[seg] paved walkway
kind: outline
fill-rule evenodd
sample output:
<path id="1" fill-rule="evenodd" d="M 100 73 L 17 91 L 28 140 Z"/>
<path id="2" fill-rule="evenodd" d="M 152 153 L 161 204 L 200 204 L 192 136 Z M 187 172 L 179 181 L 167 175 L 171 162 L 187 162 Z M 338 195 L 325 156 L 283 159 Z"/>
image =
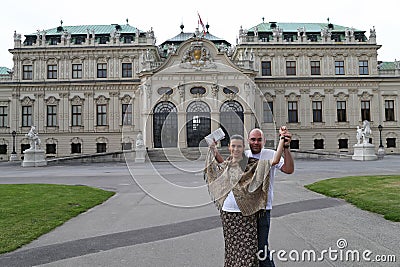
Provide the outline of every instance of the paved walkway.
<path id="1" fill-rule="evenodd" d="M 106 202 L 73 219 L 15 252 L 0 256 L 0 266 L 139 266 L 187 266 L 216 267 L 223 266 L 223 236 L 217 209 L 210 203 L 201 172 L 203 162 L 188 162 L 129 164 L 112 163 L 54 166 L 34 168 L 23 168 L 18 165 L 0 164 L 1 175 L 0 183 L 49 183 L 82 184 L 114 191 L 118 193 Z M 296 160 L 294 175 L 279 173 L 276 178 L 274 204 L 270 237 L 271 249 L 277 251 L 274 255 L 276 266 L 400 266 L 400 223 L 390 222 L 375 214 L 360 210 L 341 200 L 326 197 L 305 189 L 304 185 L 323 179 L 351 175 L 400 174 L 400 156 L 386 156 L 383 160 L 370 162 L 353 161 L 348 159 L 334 160 Z M 395 255 L 397 263 L 366 262 L 363 258 L 363 252 L 365 257 L 373 259 L 378 255 Z M 359 255 L 360 261 L 351 260 Z M 307 260 L 302 262 L 302 254 Z"/>

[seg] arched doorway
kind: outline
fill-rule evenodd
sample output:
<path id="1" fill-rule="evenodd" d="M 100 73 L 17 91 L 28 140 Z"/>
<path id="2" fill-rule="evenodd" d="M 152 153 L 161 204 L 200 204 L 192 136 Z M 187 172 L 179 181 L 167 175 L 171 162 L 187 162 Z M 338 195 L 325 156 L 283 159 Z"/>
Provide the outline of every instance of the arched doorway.
<path id="1" fill-rule="evenodd" d="M 206 135 L 210 134 L 211 130 L 210 108 L 205 102 L 199 101 L 195 101 L 190 103 L 187 109 L 186 122 L 187 146 L 189 147 L 208 146 L 204 139 Z"/>
<path id="2" fill-rule="evenodd" d="M 153 118 L 153 126 L 154 148 L 177 147 L 178 133 L 177 127 L 178 124 L 177 119 L 176 108 L 174 104 L 168 101 L 164 101 L 159 103 L 154 107 Z"/>
<path id="3" fill-rule="evenodd" d="M 224 132 L 226 136 L 221 142 L 221 146 L 226 146 L 229 144 L 230 136 L 234 134 L 239 134 L 243 136 L 244 130 L 244 114 L 242 105 L 238 101 L 230 100 L 232 101 L 227 101 L 222 104 L 220 110 L 220 126 Z"/>

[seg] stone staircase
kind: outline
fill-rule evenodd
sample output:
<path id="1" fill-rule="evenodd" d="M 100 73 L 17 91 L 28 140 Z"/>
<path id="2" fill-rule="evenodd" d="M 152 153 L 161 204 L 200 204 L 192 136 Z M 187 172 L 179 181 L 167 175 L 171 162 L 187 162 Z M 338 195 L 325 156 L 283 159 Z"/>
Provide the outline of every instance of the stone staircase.
<path id="1" fill-rule="evenodd" d="M 188 161 L 205 160 L 208 149 L 207 147 L 198 147 L 194 148 L 161 148 L 149 149 L 147 152 L 147 156 L 149 161 L 156 162 L 180 161 Z M 225 158 L 228 154 L 227 148 L 220 149 L 221 155 Z"/>

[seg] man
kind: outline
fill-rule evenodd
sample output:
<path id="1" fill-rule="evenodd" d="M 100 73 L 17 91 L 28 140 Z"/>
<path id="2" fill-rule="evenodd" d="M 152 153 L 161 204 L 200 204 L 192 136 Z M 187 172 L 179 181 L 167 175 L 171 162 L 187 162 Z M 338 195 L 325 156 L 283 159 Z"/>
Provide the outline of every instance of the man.
<path id="1" fill-rule="evenodd" d="M 261 215 L 258 220 L 258 248 L 264 252 L 264 253 L 260 254 L 261 258 L 266 260 L 260 260 L 260 267 L 275 266 L 273 260 L 269 258 L 269 250 L 265 251 L 268 246 L 268 239 L 270 224 L 270 212 L 272 208 L 273 192 L 273 187 L 276 168 L 287 174 L 290 174 L 294 172 L 294 161 L 289 149 L 291 138 L 291 134 L 285 125 L 280 128 L 283 132 L 280 137 L 285 139 L 283 158 L 280 163 L 274 166 L 270 173 L 270 183 L 268 193 L 268 199 L 266 208 L 266 212 Z M 250 131 L 248 138 L 248 141 L 250 149 L 245 152 L 246 156 L 264 160 L 272 159 L 275 152 L 274 150 L 264 148 L 266 140 L 262 131 L 256 128 Z M 263 254 L 267 253 L 267 255 Z"/>
<path id="2" fill-rule="evenodd" d="M 265 251 L 268 246 L 268 239 L 270 224 L 270 212 L 272 208 L 274 178 L 276 169 L 278 169 L 287 174 L 292 174 L 294 171 L 294 162 L 290 150 L 291 135 L 286 126 L 281 126 L 281 132 L 283 132 L 280 137 L 285 139 L 283 158 L 278 164 L 274 166 L 270 173 L 270 183 L 268 193 L 268 197 L 266 209 L 266 212 L 261 214 L 261 215 L 258 219 L 258 249 L 264 252 L 259 255 L 261 259 L 259 263 L 259 267 L 275 266 L 273 260 L 269 258 L 269 250 Z M 256 128 L 251 130 L 248 137 L 248 141 L 250 149 L 245 151 L 246 156 L 264 160 L 268 160 L 273 158 L 275 151 L 276 150 L 266 149 L 264 147 L 266 140 L 261 129 Z M 222 156 L 216 151 L 215 159 L 219 162 L 223 162 Z M 263 254 L 267 252 L 267 255 Z"/>

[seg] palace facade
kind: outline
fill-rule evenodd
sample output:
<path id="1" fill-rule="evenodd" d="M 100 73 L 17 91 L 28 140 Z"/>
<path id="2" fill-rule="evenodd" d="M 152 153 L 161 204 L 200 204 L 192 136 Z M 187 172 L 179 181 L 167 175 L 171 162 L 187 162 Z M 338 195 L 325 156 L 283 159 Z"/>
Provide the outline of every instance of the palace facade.
<path id="1" fill-rule="evenodd" d="M 276 133 L 280 125 L 287 125 L 293 136 L 291 150 L 352 153 L 353 145 L 357 143 L 356 131 L 365 119 L 370 122 L 372 130 L 371 142 L 378 147 L 382 141 L 386 153 L 399 153 L 399 128 L 400 62 L 378 62 L 378 51 L 381 46 L 377 44 L 375 28 L 365 31 L 328 23 L 283 23 L 263 22 L 249 29 L 240 29 L 236 45 L 210 34 L 208 24 L 205 31 L 184 32 L 182 24 L 180 34 L 156 46 L 154 30 L 142 31 L 128 24 L 69 26 L 62 26 L 22 36 L 18 33 L 14 33 L 14 48 L 9 50 L 13 57 L 14 65 L 12 69 L 0 68 L 0 160 L 8 160 L 14 149 L 20 159 L 29 144 L 25 134 L 35 125 L 47 157 L 60 157 L 135 149 L 136 137 L 141 134 L 148 149 L 172 147 L 184 148 L 204 146 L 204 136 L 221 126 L 227 135 L 221 144 L 226 145 L 231 134 L 245 134 L 254 127 L 260 127 L 266 134 L 268 147 L 274 147 L 277 139 Z"/>

